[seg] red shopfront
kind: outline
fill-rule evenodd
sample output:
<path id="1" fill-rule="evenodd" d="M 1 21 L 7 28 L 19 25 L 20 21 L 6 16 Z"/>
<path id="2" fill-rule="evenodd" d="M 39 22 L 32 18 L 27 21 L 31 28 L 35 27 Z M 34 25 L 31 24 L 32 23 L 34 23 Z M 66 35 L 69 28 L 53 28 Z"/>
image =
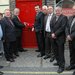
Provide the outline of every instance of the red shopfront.
<path id="1" fill-rule="evenodd" d="M 34 10 L 35 5 L 42 5 L 42 0 L 16 0 L 16 7 L 20 9 L 20 18 L 22 22 L 26 22 L 30 25 L 28 26 L 27 27 L 23 29 L 22 38 L 22 44 L 23 48 L 37 48 L 37 44 L 36 39 L 35 32 L 32 32 L 31 29 L 34 23 L 35 17 L 35 8 Z"/>

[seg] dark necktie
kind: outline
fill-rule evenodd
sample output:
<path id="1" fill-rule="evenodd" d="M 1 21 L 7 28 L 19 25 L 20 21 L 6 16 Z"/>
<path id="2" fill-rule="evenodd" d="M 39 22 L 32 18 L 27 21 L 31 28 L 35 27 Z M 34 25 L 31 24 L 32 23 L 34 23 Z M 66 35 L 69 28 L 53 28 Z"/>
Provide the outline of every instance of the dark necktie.
<path id="1" fill-rule="evenodd" d="M 11 19 L 9 17 L 9 22 L 10 22 L 13 27 L 14 25 Z"/>

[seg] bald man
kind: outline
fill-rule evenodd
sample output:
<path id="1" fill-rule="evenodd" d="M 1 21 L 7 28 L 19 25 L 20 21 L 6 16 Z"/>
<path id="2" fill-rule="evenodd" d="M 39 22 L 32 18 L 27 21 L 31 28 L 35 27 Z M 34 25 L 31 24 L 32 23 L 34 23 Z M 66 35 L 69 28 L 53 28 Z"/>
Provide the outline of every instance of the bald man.
<path id="1" fill-rule="evenodd" d="M 16 39 L 17 47 L 17 51 L 23 52 L 28 51 L 23 49 L 21 44 L 22 34 L 22 30 L 25 26 L 26 25 L 22 23 L 19 17 L 20 13 L 20 9 L 19 8 L 15 8 L 14 11 L 14 15 L 12 19 L 13 22 L 16 28 L 16 35 L 17 41 Z"/>
<path id="2" fill-rule="evenodd" d="M 42 8 L 42 12 L 45 14 L 47 14 L 47 9 L 49 8 L 45 5 L 43 5 Z"/>
<path id="3" fill-rule="evenodd" d="M 65 69 L 70 70 L 75 69 L 75 6 L 73 6 L 73 13 L 71 17 L 69 17 L 69 24 L 67 25 L 67 29 L 66 34 L 67 32 L 67 38 L 69 42 L 69 46 L 70 54 L 70 66 L 69 66 Z"/>
<path id="4" fill-rule="evenodd" d="M 54 48 L 53 46 L 55 53 L 55 55 L 57 63 L 54 63 L 54 65 L 58 65 L 59 67 L 57 71 L 59 73 L 63 72 L 64 70 L 65 65 L 64 52 L 65 36 L 65 28 L 67 24 L 67 17 L 63 15 L 62 14 L 62 8 L 60 7 L 56 7 L 55 11 L 56 9 L 56 16 L 52 19 L 51 26 L 51 36 L 53 40 L 53 44 Z"/>

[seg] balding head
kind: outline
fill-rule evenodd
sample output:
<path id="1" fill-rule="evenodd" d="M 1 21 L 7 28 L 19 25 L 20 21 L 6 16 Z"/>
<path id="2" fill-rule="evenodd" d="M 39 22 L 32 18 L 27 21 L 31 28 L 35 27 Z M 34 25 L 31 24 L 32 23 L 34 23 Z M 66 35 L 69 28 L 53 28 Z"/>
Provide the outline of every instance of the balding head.
<path id="1" fill-rule="evenodd" d="M 19 8 L 15 8 L 14 11 L 14 15 L 18 16 L 20 12 L 20 9 Z"/>
<path id="2" fill-rule="evenodd" d="M 48 6 L 44 5 L 43 4 L 42 9 L 46 9 L 47 11 L 47 7 Z"/>
<path id="3" fill-rule="evenodd" d="M 46 5 L 43 5 L 42 8 L 42 13 L 43 11 L 46 15 L 47 12 L 47 8 L 48 9 Z"/>
<path id="4" fill-rule="evenodd" d="M 58 16 L 60 16 L 62 13 L 62 8 L 58 6 L 58 7 L 55 8 L 56 14 Z"/>

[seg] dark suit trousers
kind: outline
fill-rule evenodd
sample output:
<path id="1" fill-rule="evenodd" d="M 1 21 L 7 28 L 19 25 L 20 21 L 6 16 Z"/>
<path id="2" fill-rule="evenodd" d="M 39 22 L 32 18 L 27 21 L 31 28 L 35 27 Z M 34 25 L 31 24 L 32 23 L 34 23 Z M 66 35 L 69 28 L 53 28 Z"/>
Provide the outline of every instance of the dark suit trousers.
<path id="1" fill-rule="evenodd" d="M 16 40 L 16 44 L 18 45 L 16 45 L 17 51 L 22 50 L 21 40 L 21 36 L 18 36 Z"/>
<path id="2" fill-rule="evenodd" d="M 13 42 L 6 42 L 4 43 L 4 47 L 5 57 L 7 61 L 11 59 L 12 57 L 13 59 L 13 55 L 16 51 L 15 43 L 16 45 L 15 41 Z"/>
<path id="3" fill-rule="evenodd" d="M 56 59 L 58 64 L 60 65 L 58 66 L 64 68 L 65 64 L 64 53 L 64 42 L 63 44 L 62 39 L 55 39 L 54 41 L 53 39 L 53 44 L 52 42 L 54 51 L 55 57 Z"/>
<path id="4" fill-rule="evenodd" d="M 36 36 L 38 47 L 39 51 L 40 49 L 41 54 L 45 54 L 45 50 L 44 41 L 44 35 L 42 31 L 40 32 L 39 30 L 37 33 L 36 31 Z"/>
<path id="5" fill-rule="evenodd" d="M 73 41 L 69 41 L 69 45 L 70 55 L 70 65 L 74 65 L 75 63 L 75 39 L 71 40 Z"/>
<path id="6" fill-rule="evenodd" d="M 46 35 L 45 40 L 45 54 L 48 56 L 52 55 L 51 54 L 51 33 L 47 32 L 44 33 L 46 33 L 45 37 Z"/>

